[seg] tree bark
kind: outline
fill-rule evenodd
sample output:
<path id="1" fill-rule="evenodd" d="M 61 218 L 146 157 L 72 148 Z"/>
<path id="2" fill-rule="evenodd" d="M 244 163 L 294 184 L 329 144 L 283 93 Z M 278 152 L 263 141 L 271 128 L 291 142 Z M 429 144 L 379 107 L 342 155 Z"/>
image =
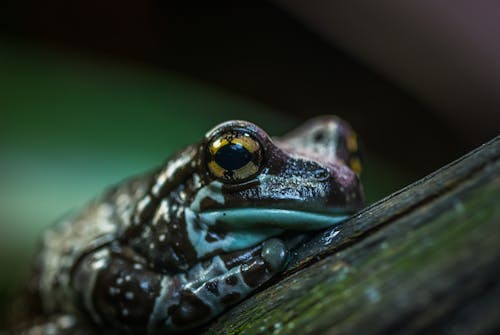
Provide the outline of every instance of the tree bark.
<path id="1" fill-rule="evenodd" d="M 407 187 L 366 208 L 339 226 L 333 227 L 316 235 L 293 251 L 292 259 L 287 270 L 269 286 L 239 304 L 202 330 L 201 334 L 366 334 L 406 333 L 481 334 L 500 333 L 500 136 L 465 156 Z"/>

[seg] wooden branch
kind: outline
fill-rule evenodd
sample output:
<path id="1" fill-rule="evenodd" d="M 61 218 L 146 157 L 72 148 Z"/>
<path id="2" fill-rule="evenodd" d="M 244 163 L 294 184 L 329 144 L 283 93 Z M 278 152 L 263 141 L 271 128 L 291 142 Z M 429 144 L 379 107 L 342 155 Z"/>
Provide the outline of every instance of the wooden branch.
<path id="1" fill-rule="evenodd" d="M 481 334 L 500 332 L 500 136 L 469 154 L 430 175 L 370 206 L 341 225 L 320 233 L 295 251 L 290 266 L 276 282 L 235 307 L 203 330 L 202 334 L 349 334 L 426 333 Z"/>

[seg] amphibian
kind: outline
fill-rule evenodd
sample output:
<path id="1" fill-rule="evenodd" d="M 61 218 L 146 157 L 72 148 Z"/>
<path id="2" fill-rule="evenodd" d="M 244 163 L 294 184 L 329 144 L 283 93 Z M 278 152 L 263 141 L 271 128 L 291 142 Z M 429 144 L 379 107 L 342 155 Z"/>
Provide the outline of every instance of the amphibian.
<path id="1" fill-rule="evenodd" d="M 200 142 L 189 146 L 168 159 L 164 165 L 150 173 L 129 179 L 107 191 L 77 214 L 64 219 L 44 234 L 26 295 L 18 301 L 14 329 L 33 334 L 70 334 L 99 332 L 108 333 L 169 334 L 192 328 L 207 322 L 238 302 L 285 268 L 289 252 L 288 246 L 281 234 L 291 231 L 299 232 L 321 229 L 338 223 L 363 205 L 364 197 L 358 175 L 360 167 L 356 135 L 347 123 L 336 117 L 321 117 L 310 121 L 280 138 L 271 138 L 257 125 L 244 121 L 227 121 L 210 130 Z"/>

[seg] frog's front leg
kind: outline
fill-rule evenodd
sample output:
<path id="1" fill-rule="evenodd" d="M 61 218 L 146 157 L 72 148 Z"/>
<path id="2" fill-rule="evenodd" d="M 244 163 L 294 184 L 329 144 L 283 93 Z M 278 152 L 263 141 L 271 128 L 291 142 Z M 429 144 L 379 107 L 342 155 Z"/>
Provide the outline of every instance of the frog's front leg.
<path id="1" fill-rule="evenodd" d="M 82 259 L 73 273 L 73 288 L 78 299 L 94 322 L 105 328 L 114 328 L 133 333 L 144 333 L 145 328 L 151 334 L 188 329 L 206 322 L 243 298 L 283 269 L 287 258 L 287 249 L 279 239 L 270 239 L 256 247 L 220 255 L 195 265 L 185 273 L 169 274 L 158 273 L 145 266 L 143 260 L 130 249 L 117 247 L 107 247 L 96 251 Z"/>
<path id="2" fill-rule="evenodd" d="M 178 304 L 169 309 L 169 318 L 165 319 L 167 324 L 171 324 L 176 328 L 183 328 L 201 324 L 215 317 L 229 307 L 240 301 L 253 291 L 259 287 L 284 268 L 288 257 L 287 249 L 281 240 L 274 238 L 265 241 L 256 248 L 247 249 L 243 252 L 234 252 L 215 257 L 206 262 L 191 269 L 187 276 L 194 279 L 188 282 L 184 287 L 180 295 Z"/>

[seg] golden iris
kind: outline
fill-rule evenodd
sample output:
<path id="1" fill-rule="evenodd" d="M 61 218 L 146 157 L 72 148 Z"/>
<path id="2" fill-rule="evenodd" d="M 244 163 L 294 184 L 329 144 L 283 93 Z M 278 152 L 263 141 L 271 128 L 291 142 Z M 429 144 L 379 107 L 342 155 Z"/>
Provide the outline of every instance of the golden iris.
<path id="1" fill-rule="evenodd" d="M 262 160 L 262 148 L 259 142 L 247 132 L 229 132 L 218 136 L 211 141 L 208 146 L 208 151 L 209 155 L 208 166 L 209 171 L 216 177 L 228 181 L 241 181 L 249 178 L 255 175 L 259 171 Z"/>

